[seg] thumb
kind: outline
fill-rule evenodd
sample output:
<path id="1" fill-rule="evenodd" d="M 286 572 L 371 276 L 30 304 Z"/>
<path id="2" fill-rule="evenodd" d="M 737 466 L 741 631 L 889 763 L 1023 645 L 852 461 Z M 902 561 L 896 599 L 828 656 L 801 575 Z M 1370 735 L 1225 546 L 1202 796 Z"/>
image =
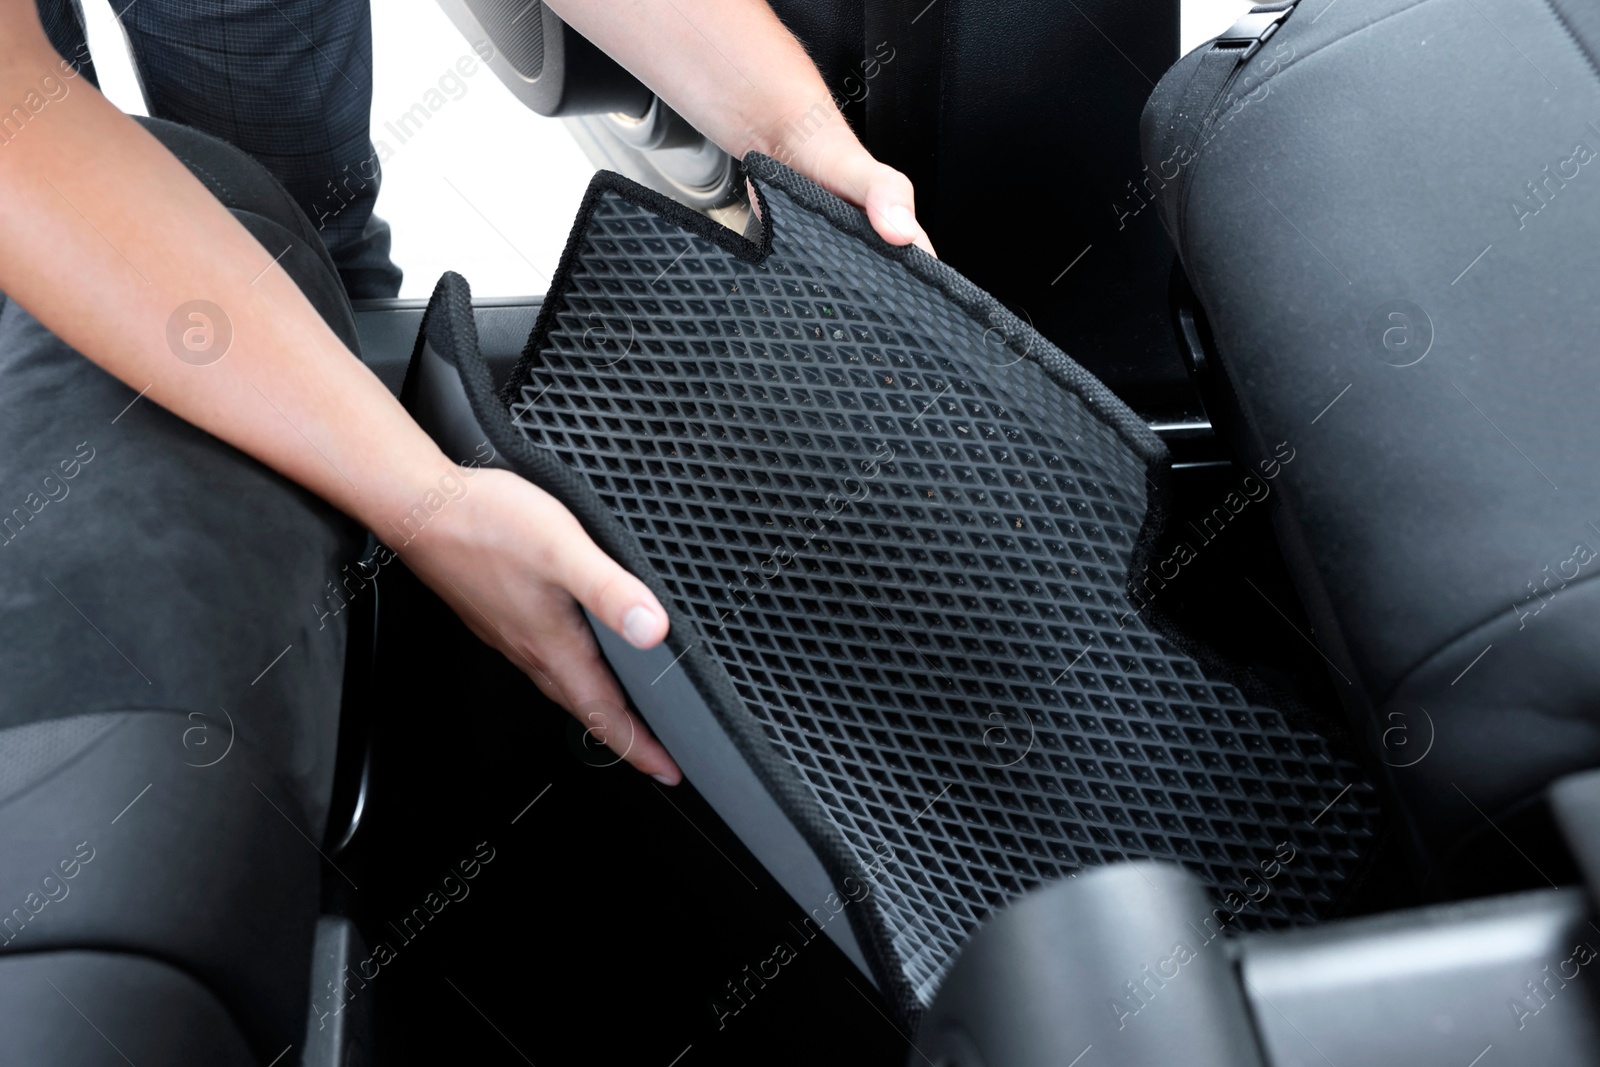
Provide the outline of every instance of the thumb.
<path id="1" fill-rule="evenodd" d="M 931 241 L 916 217 L 913 184 L 902 173 L 867 156 L 861 160 L 846 180 L 853 193 L 850 197 L 864 208 L 875 231 L 887 242 L 894 245 L 914 244 L 930 255 L 935 254 Z"/>
<path id="2" fill-rule="evenodd" d="M 561 566 L 562 583 L 573 597 L 600 621 L 637 648 L 648 649 L 660 643 L 668 633 L 669 623 L 665 609 L 645 584 L 605 554 L 586 533 L 566 540 L 569 547 Z"/>

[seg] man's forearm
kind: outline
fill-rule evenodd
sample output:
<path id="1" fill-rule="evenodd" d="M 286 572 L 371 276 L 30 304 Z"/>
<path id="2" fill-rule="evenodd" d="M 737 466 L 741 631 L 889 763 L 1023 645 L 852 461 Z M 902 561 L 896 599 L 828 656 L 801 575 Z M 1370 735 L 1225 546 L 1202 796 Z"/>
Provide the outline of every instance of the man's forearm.
<path id="1" fill-rule="evenodd" d="M 779 157 L 792 156 L 804 150 L 803 140 L 822 127 L 852 137 L 814 63 L 763 0 L 549 0 L 549 6 L 572 26 L 620 62 L 720 146 L 738 158 L 751 149 Z"/>
<path id="2" fill-rule="evenodd" d="M 915 243 L 931 254 L 933 246 L 915 217 L 913 190 L 907 178 L 871 157 L 842 116 L 827 86 L 804 50 L 763 0 L 546 0 L 562 18 L 621 63 L 694 126 L 736 158 L 753 149 L 786 163 L 824 188 L 865 209 L 878 232 L 892 244 Z"/>
<path id="3" fill-rule="evenodd" d="M 367 368 L 345 348 L 267 251 L 154 138 L 108 103 L 85 79 L 68 75 L 36 27 L 6 32 L 0 55 L 0 103 L 6 111 L 30 98 L 46 102 L 0 144 L 0 288 L 64 340 L 147 398 L 250 454 L 374 528 L 405 508 L 452 466 Z M 206 300 L 225 314 L 233 339 L 223 359 L 201 365 L 178 357 L 169 343 L 169 321 L 183 304 Z M 9 10 L 31 0 L 2 0 L 0 19 L 14 27 L 21 21 Z M 48 75 L 61 87 L 41 97 L 40 81 Z M 195 325 L 179 316 L 179 333 Z"/>

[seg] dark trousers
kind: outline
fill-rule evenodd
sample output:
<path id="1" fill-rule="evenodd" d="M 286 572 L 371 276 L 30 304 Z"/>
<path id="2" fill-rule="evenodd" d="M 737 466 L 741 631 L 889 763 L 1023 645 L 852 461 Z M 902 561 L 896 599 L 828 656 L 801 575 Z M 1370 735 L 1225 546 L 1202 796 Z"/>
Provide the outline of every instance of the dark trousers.
<path id="1" fill-rule="evenodd" d="M 403 275 L 390 258 L 389 226 L 372 212 L 382 177 L 369 131 L 372 87 L 371 23 L 368 0 L 111 0 L 129 40 L 151 114 L 220 137 L 255 158 L 280 180 L 319 230 L 351 299 L 397 295 Z M 94 81 L 78 0 L 36 0 L 41 20 L 55 48 Z"/>

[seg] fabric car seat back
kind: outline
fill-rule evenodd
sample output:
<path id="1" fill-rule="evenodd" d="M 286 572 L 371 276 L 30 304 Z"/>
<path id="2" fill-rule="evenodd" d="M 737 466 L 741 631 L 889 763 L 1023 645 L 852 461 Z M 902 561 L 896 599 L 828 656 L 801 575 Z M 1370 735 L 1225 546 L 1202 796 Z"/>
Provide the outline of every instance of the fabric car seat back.
<path id="1" fill-rule="evenodd" d="M 1553 779 L 1600 762 L 1600 660 L 1592 653 L 1600 607 L 1590 575 L 1600 572 L 1600 476 L 1599 365 L 1589 348 L 1600 331 L 1594 291 L 1600 257 L 1600 13 L 1568 0 L 1401 0 L 1337 5 L 1316 3 L 1261 5 L 1221 39 L 1188 55 L 1160 81 L 1143 117 L 1145 183 L 1178 247 L 1220 365 L 1212 412 L 1247 460 L 1288 439 L 1300 456 L 1283 477 L 1278 530 L 1338 689 L 1400 800 L 1423 873 L 1442 891 L 1487 887 L 1486 877 L 1542 885 L 1540 792 Z"/>

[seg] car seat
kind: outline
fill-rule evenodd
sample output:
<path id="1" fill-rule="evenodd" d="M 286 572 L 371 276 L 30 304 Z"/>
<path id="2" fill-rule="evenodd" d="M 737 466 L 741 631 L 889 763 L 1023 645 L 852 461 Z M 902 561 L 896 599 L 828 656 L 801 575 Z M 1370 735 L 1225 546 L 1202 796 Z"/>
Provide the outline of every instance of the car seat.
<path id="1" fill-rule="evenodd" d="M 1287 439 L 1300 457 L 1284 472 L 1276 523 L 1330 678 L 1398 800 L 1418 878 L 1443 897 L 1530 886 L 1573 875 L 1542 795 L 1552 780 L 1600 764 L 1595 589 L 1597 468 L 1593 456 L 1600 372 L 1585 343 L 1600 335 L 1600 314 L 1591 293 L 1600 245 L 1600 183 L 1591 164 L 1600 148 L 1600 24 L 1591 5 L 1493 0 L 1391 0 L 1373 5 L 1302 3 L 1261 4 L 1219 40 L 1190 54 L 1162 79 L 1143 116 L 1144 159 L 1160 182 L 1157 204 L 1183 258 L 1178 307 L 1214 420 L 1247 464 Z"/>
<path id="2" fill-rule="evenodd" d="M 0 575 L 0 854 L 0 1033 L 7 1063 L 265 1064 L 303 1046 L 324 860 L 318 851 L 330 810 L 346 650 L 345 620 L 318 613 L 330 583 L 362 543 L 355 525 L 298 486 L 167 412 L 72 351 L 10 301 L 0 313 L 0 421 L 7 429 L 3 485 L 41 488 L 8 517 Z M 257 238 L 348 346 L 357 345 L 350 307 L 314 228 L 262 166 L 219 140 L 169 123 L 142 121 Z"/>

